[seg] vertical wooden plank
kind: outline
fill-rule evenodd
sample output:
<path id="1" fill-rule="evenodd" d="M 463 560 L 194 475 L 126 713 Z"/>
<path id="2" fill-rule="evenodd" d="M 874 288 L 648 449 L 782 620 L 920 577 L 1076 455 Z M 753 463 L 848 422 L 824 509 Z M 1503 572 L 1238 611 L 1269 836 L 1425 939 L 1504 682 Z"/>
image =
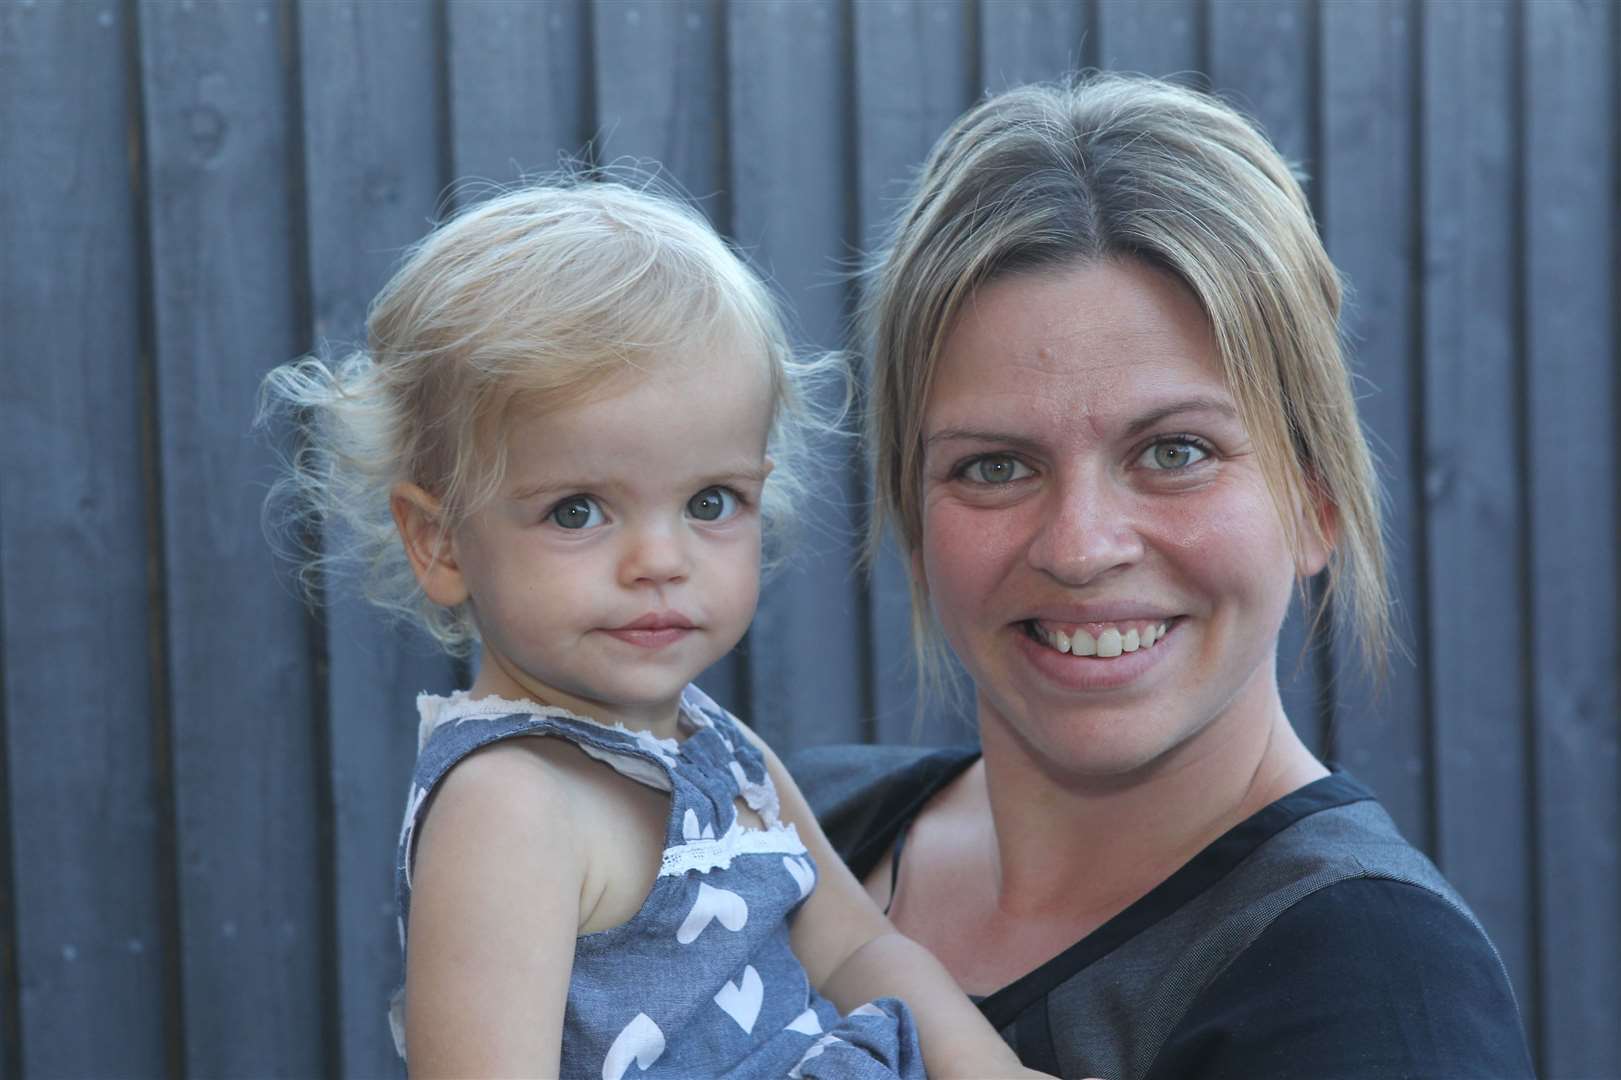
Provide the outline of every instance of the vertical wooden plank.
<path id="1" fill-rule="evenodd" d="M 940 134 L 973 101 L 974 51 L 966 8 L 951 0 L 886 0 L 854 4 L 855 102 L 857 154 L 857 233 L 865 250 L 873 251 L 904 200 L 908 181 Z M 907 572 L 892 548 L 887 547 L 871 577 L 870 607 L 873 677 L 873 711 L 879 741 L 895 743 L 945 743 L 962 740 L 971 730 L 946 706 L 931 708 L 924 724 L 917 725 L 916 670 L 912 661 Z"/>
<path id="2" fill-rule="evenodd" d="M 271 452 L 249 430 L 260 372 L 297 352 L 302 318 L 296 248 L 301 229 L 289 180 L 293 134 L 288 105 L 292 39 L 286 9 L 264 0 L 252 3 L 143 4 L 140 13 L 154 287 L 158 414 L 169 624 L 169 684 L 172 690 L 187 1071 L 196 1075 L 310 1076 L 327 1071 L 326 1024 L 335 1004 L 324 999 L 321 959 L 324 950 L 317 731 L 309 620 L 297 599 L 277 576 L 259 525 L 259 502 L 271 473 Z"/>
<path id="3" fill-rule="evenodd" d="M 731 219 L 724 124 L 727 116 L 725 17 L 719 0 L 599 0 L 592 7 L 596 63 L 594 90 L 602 163 L 632 163 L 644 169 L 653 169 L 691 196 L 721 233 L 729 231 Z M 753 636 L 698 678 L 699 685 L 727 709 L 742 715 L 748 703 L 745 664 Z"/>
<path id="4" fill-rule="evenodd" d="M 1542 1071 L 1551 1077 L 1621 1075 L 1621 1027 L 1615 1023 L 1615 1003 L 1621 999 L 1621 815 L 1618 767 L 1618 680 L 1617 475 L 1611 447 L 1617 439 L 1617 122 L 1617 12 L 1612 4 L 1548 0 L 1523 6 L 1525 291 L 1527 347 L 1524 395 L 1527 403 L 1531 594 L 1526 636 L 1535 716 L 1536 838 L 1540 861 Z"/>
<path id="5" fill-rule="evenodd" d="M 555 0 L 546 4 L 517 4 L 504 0 L 450 0 L 448 14 L 453 175 L 456 180 L 480 179 L 509 184 L 519 177 L 555 171 L 561 159 L 582 157 L 591 134 L 588 21 L 583 0 Z"/>
<path id="6" fill-rule="evenodd" d="M 625 158 L 658 166 L 697 200 L 717 227 L 725 231 L 730 222 L 724 123 L 727 115 L 723 10 L 718 0 L 600 0 L 593 6 L 596 51 L 595 95 L 605 163 Z"/>
<path id="7" fill-rule="evenodd" d="M 1515 160 L 1512 7 L 1509 0 L 1492 0 L 1474 6 L 1436 4 L 1423 7 L 1422 148 L 1424 527 L 1428 622 L 1425 668 L 1430 671 L 1436 855 L 1443 870 L 1472 906 L 1499 949 L 1517 993 L 1529 1035 L 1536 1031 L 1533 961 L 1532 866 L 1528 792 L 1526 671 L 1523 661 L 1503 651 L 1503 628 L 1528 626 L 1521 586 L 1525 553 L 1516 316 Z"/>
<path id="8" fill-rule="evenodd" d="M 1086 35 L 1089 0 L 993 0 L 980 3 L 980 84 L 993 91 L 1030 82 L 1057 79 L 1088 65 L 1093 54 Z"/>
<path id="9" fill-rule="evenodd" d="M 1200 11 L 1194 0 L 1095 0 L 1098 66 L 1107 70 L 1142 73 L 1197 84 L 1204 79 L 1200 73 Z"/>
<path id="10" fill-rule="evenodd" d="M 797 317 L 799 346 L 810 351 L 839 347 L 850 289 L 837 277 L 837 265 L 847 259 L 853 212 L 847 179 L 847 119 L 843 74 L 846 30 L 842 5 L 766 0 L 729 7 L 728 45 L 732 205 L 735 237 L 759 268 L 769 275 Z M 776 749 L 861 740 L 865 710 L 863 604 L 857 573 L 855 529 L 860 496 L 857 449 L 852 439 L 818 438 L 804 466 L 815 486 L 781 571 L 767 580 L 750 638 L 748 720 Z M 845 387 L 828 384 L 817 397 L 824 408 L 838 408 Z"/>
<path id="11" fill-rule="evenodd" d="M 144 475 L 138 202 L 126 133 L 137 108 L 130 95 L 128 11 L 110 3 L 10 5 L 0 12 L 0 233 L 0 322 L 5 352 L 0 364 L 0 629 L 7 768 L 4 798 L 14 863 L 16 966 L 21 982 L 16 1043 L 2 1054 L 30 1076 L 162 1075 L 167 1069 L 165 1038 L 170 1023 L 163 904 L 169 870 L 162 853 L 148 613 L 147 483 Z"/>
<path id="12" fill-rule="evenodd" d="M 441 175 L 441 61 L 435 9 L 427 0 L 387 7 L 351 2 L 304 3 L 300 8 L 301 76 L 313 343 L 336 356 L 364 344 L 366 304 L 390 275 L 401 251 L 425 233 L 446 178 Z M 389 998 L 402 981 L 393 874 L 401 808 L 416 754 L 416 693 L 448 691 L 455 683 L 451 663 L 424 634 L 385 620 L 350 579 L 329 583 L 326 608 L 327 698 L 336 953 L 337 1012 L 342 1075 L 404 1076 L 386 1018 Z M 340 550 L 349 540 L 336 525 L 325 539 L 329 550 Z"/>
<path id="13" fill-rule="evenodd" d="M 1387 499 L 1389 552 L 1398 632 L 1409 655 L 1392 654 L 1382 694 L 1361 669 L 1353 641 L 1335 644 L 1337 710 L 1344 718 L 1337 744 L 1341 760 L 1374 789 L 1404 834 L 1421 847 L 1432 848 L 1428 779 L 1430 762 L 1426 672 L 1422 508 L 1417 474 L 1420 451 L 1417 427 L 1421 408 L 1414 306 L 1417 172 L 1413 157 L 1415 40 L 1407 0 L 1326 0 L 1321 10 L 1323 132 L 1319 192 L 1327 249 L 1350 284 L 1342 322 L 1360 388 L 1360 417 L 1374 444 Z"/>
<path id="14" fill-rule="evenodd" d="M 1207 61 L 1212 90 L 1258 121 L 1282 155 L 1311 173 L 1318 165 L 1311 160 L 1316 141 L 1314 69 L 1317 44 L 1311 31 L 1311 7 L 1303 0 L 1225 0 L 1206 9 L 1209 50 Z M 1299 599 L 1292 605 L 1279 642 L 1278 675 L 1285 710 L 1306 744 L 1321 756 L 1333 756 L 1327 726 L 1329 691 L 1322 672 L 1325 662 L 1319 646 L 1308 648 L 1309 619 Z M 1359 723 L 1360 717 L 1347 717 L 1344 728 Z"/>

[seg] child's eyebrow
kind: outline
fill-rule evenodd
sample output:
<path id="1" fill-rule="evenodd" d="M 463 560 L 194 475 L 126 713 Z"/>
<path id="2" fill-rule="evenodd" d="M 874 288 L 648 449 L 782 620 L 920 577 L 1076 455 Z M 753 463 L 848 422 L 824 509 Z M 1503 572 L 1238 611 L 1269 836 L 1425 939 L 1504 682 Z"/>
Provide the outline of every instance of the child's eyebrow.
<path id="1" fill-rule="evenodd" d="M 518 486 L 509 491 L 507 498 L 517 502 L 527 501 L 542 496 L 606 491 L 622 485 L 609 481 L 580 478 L 568 479 L 547 478 L 534 483 Z M 696 491 L 708 486 L 724 484 L 763 484 L 770 470 L 762 465 L 748 465 L 731 468 L 722 468 L 712 472 L 695 475 L 686 485 Z"/>

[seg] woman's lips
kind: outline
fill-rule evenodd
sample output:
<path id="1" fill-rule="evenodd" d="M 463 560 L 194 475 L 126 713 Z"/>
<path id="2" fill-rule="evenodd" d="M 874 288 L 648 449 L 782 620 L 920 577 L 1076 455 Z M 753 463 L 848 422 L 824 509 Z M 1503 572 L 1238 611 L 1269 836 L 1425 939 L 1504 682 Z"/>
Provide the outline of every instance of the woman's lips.
<path id="1" fill-rule="evenodd" d="M 1165 620 L 1166 632 L 1162 635 L 1155 624 L 1154 644 L 1146 648 L 1140 646 L 1134 651 L 1121 651 L 1114 655 L 1076 655 L 1059 649 L 1050 629 L 1028 621 L 1016 624 L 1011 628 L 1016 637 L 1018 647 L 1029 663 L 1050 681 L 1066 689 L 1086 691 L 1107 690 L 1128 686 L 1166 659 L 1176 648 L 1175 631 L 1181 619 Z M 1114 653 L 1116 643 L 1110 633 L 1104 653 Z"/>

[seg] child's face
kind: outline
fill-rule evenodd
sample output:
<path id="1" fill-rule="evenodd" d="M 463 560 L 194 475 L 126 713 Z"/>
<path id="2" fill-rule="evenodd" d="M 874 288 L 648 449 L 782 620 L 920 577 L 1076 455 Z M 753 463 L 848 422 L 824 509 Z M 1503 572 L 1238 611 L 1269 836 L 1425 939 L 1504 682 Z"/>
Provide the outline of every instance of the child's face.
<path id="1" fill-rule="evenodd" d="M 723 344 L 657 360 L 648 373 L 609 387 L 593 401 L 543 414 L 519 413 L 506 433 L 509 464 L 504 490 L 454 536 L 454 555 L 483 640 L 482 666 L 474 693 L 538 699 L 604 720 L 644 729 L 672 724 L 681 687 L 738 643 L 756 607 L 761 551 L 760 495 L 770 465 L 765 454 L 772 399 L 767 366 L 755 352 Z"/>

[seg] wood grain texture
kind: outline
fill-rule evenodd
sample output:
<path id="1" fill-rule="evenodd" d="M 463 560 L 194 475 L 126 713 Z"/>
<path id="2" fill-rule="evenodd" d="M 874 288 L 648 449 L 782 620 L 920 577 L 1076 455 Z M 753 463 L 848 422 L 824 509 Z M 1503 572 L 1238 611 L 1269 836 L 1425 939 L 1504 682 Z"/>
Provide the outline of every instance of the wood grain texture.
<path id="1" fill-rule="evenodd" d="M 147 498 L 141 409 L 144 401 L 136 179 L 125 137 L 131 118 L 127 12 L 112 3 L 12 5 L 0 14 L 0 234 L 0 326 L 5 334 L 0 383 L 0 663 L 8 774 L 2 802 L 14 861 L 17 997 L 17 1042 L 3 1053 L 24 1076 L 162 1075 L 169 1066 L 165 1038 L 172 1016 L 164 958 L 172 952 L 163 907 L 168 866 L 162 856 L 148 606 Z"/>
<path id="2" fill-rule="evenodd" d="M 598 160 L 607 165 L 621 164 L 652 172 L 691 198 L 723 235 L 731 228 L 731 195 L 728 190 L 725 16 L 720 0 L 598 0 L 591 8 L 595 49 L 594 85 Z M 720 704 L 737 715 L 748 711 L 746 659 L 750 640 L 747 636 L 741 646 L 700 675 L 696 682 Z"/>
<path id="3" fill-rule="evenodd" d="M 851 289 L 838 270 L 848 259 L 853 223 L 846 112 L 836 106 L 843 96 L 844 20 L 840 6 L 773 1 L 730 6 L 728 40 L 729 133 L 733 147 L 730 181 L 734 238 L 753 263 L 769 277 L 796 316 L 798 345 L 808 353 L 840 347 Z M 780 572 L 767 580 L 750 634 L 747 719 L 780 753 L 799 746 L 862 741 L 866 711 L 864 606 L 861 580 L 855 569 L 860 492 L 857 449 L 851 438 L 817 437 L 801 470 L 814 485 Z M 812 399 L 829 415 L 841 407 L 847 386 L 836 380 L 824 383 Z"/>
<path id="4" fill-rule="evenodd" d="M 1621 1026 L 1616 1025 L 1614 1003 L 1621 998 L 1621 794 L 1618 790 L 1618 672 L 1617 485 L 1608 451 L 1598 471 L 1585 467 L 1587 446 L 1613 446 L 1617 433 L 1616 114 L 1617 17 L 1613 5 L 1551 0 L 1521 7 L 1523 64 L 1526 371 L 1523 384 L 1528 415 L 1530 614 L 1526 645 L 1531 659 L 1539 900 L 1543 938 L 1540 958 L 1542 1071 L 1551 1077 L 1621 1075 Z"/>
<path id="5" fill-rule="evenodd" d="M 402 251 L 426 232 L 442 193 L 440 105 L 447 91 L 436 76 L 444 68 L 434 6 L 426 2 L 390 7 L 361 2 L 305 4 L 300 19 L 304 160 L 312 327 L 302 345 L 335 357 L 364 344 L 366 306 L 394 269 Z M 327 754 L 332 807 L 331 874 L 337 943 L 335 982 L 342 1074 L 373 1077 L 405 1075 L 386 1020 L 387 1003 L 403 979 L 394 890 L 394 869 L 401 810 L 417 749 L 415 695 L 422 690 L 444 693 L 453 687 L 452 663 L 424 634 L 388 620 L 361 596 L 359 582 L 350 576 L 327 584 L 325 619 Z M 335 523 L 323 540 L 328 551 L 341 551 L 349 539 Z"/>
<path id="6" fill-rule="evenodd" d="M 885 0 L 854 5 L 854 86 L 857 157 L 857 234 L 868 251 L 875 249 L 904 200 L 909 181 L 939 134 L 976 98 L 971 82 L 974 56 L 966 8 L 948 0 Z M 917 672 L 911 658 L 909 602 L 906 570 L 890 545 L 873 568 L 870 598 L 874 714 L 880 743 L 945 743 L 959 741 L 970 731 L 945 703 L 932 704 L 921 723 L 916 692 Z"/>
<path id="7" fill-rule="evenodd" d="M 1095 8 L 1097 65 L 1107 70 L 1142 73 L 1202 86 L 1200 46 L 1202 12 L 1195 0 L 1094 0 Z"/>
<path id="8" fill-rule="evenodd" d="M 1206 7 L 1209 53 L 1206 59 L 1212 90 L 1256 120 L 1283 156 L 1305 169 L 1308 195 L 1316 197 L 1309 177 L 1321 164 L 1313 159 L 1316 143 L 1313 85 L 1318 45 L 1311 34 L 1313 7 L 1299 2 L 1274 3 L 1270 0 L 1226 0 Z M 1319 756 L 1334 757 L 1336 752 L 1328 725 L 1331 692 L 1324 676 L 1326 658 L 1309 637 L 1310 619 L 1307 612 L 1315 609 L 1315 591 L 1309 590 L 1305 598 L 1295 600 L 1283 628 L 1278 647 L 1278 676 L 1285 710 L 1305 743 Z"/>
<path id="9" fill-rule="evenodd" d="M 1057 79 L 1095 63 L 1095 46 L 1086 36 L 1088 14 L 1097 0 L 1000 0 L 979 5 L 980 82 L 986 90 L 995 91 L 1029 82 Z"/>
<path id="10" fill-rule="evenodd" d="M 1423 498 L 1407 528 L 1422 519 L 1429 612 L 1426 657 L 1434 734 L 1429 782 L 1433 787 L 1435 858 L 1481 920 L 1505 961 L 1529 1033 L 1537 1030 L 1534 964 L 1533 861 L 1529 830 L 1526 666 L 1523 657 L 1503 655 L 1502 628 L 1525 626 L 1525 526 L 1517 312 L 1514 96 L 1513 5 L 1507 0 L 1476 5 L 1436 4 L 1423 8 L 1422 222 Z"/>
<path id="11" fill-rule="evenodd" d="M 583 0 L 553 0 L 547 4 L 513 3 L 506 0 L 451 0 L 447 7 L 450 69 L 449 105 L 454 179 L 460 182 L 479 180 L 508 184 L 522 177 L 555 171 L 562 161 L 583 157 L 595 123 L 588 107 L 591 93 L 587 11 Z"/>
<path id="12" fill-rule="evenodd" d="M 277 573 L 259 528 L 259 504 L 272 473 L 270 447 L 249 431 L 260 373 L 296 353 L 302 338 L 293 152 L 297 124 L 288 107 L 293 40 L 285 7 L 265 3 L 147 4 L 139 8 L 148 163 L 162 505 L 168 590 L 168 678 L 171 689 L 187 1071 L 197 1075 L 309 1076 L 326 1071 L 332 1002 L 324 1000 L 321 960 L 325 927 L 320 871 L 319 745 L 311 627 L 303 607 Z"/>
<path id="13" fill-rule="evenodd" d="M 1340 640 L 1334 645 L 1338 757 L 1376 792 L 1404 835 L 1423 848 L 1432 846 L 1427 777 L 1430 747 L 1426 684 L 1424 556 L 1419 468 L 1420 367 L 1415 318 L 1417 161 L 1413 160 L 1415 37 L 1406 0 L 1329 0 L 1321 6 L 1322 130 L 1319 192 L 1324 235 L 1328 250 L 1349 285 L 1341 322 L 1358 391 L 1360 417 L 1373 445 L 1389 517 L 1386 530 L 1399 649 L 1390 656 L 1383 687 L 1361 668 L 1354 641 Z"/>

